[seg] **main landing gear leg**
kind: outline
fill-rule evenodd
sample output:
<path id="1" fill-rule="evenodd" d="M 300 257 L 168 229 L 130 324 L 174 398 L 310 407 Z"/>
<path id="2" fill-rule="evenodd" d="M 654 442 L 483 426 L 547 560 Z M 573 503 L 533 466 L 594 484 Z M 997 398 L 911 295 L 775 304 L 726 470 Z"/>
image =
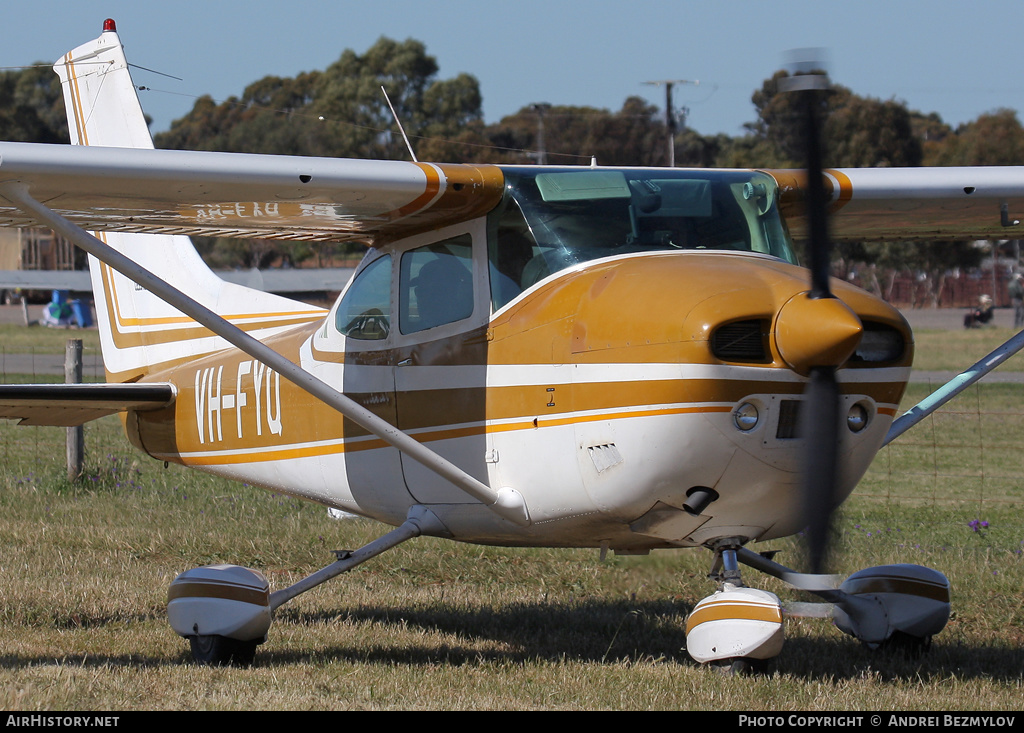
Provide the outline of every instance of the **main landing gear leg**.
<path id="1" fill-rule="evenodd" d="M 287 588 L 271 593 L 266 578 L 256 571 L 232 565 L 214 565 L 193 569 L 181 574 L 172 582 L 168 596 L 168 614 L 171 625 L 176 633 L 190 640 L 193 657 L 200 664 L 246 666 L 252 663 L 256 647 L 265 641 L 271 623 L 273 611 L 299 595 L 410 539 L 425 533 L 443 535 L 447 532 L 440 521 L 425 507 L 413 506 L 403 524 L 374 541 L 355 551 L 339 553 L 337 561 Z"/>
<path id="2" fill-rule="evenodd" d="M 781 603 L 778 597 L 771 593 L 743 586 L 736 556 L 743 543 L 737 538 L 728 538 L 717 541 L 711 548 L 715 553 L 710 577 L 719 582 L 719 590 L 697 604 L 688 618 L 686 628 L 688 653 L 698 662 L 711 664 L 732 672 L 761 670 L 766 667 L 769 660 L 781 652 L 784 639 Z"/>

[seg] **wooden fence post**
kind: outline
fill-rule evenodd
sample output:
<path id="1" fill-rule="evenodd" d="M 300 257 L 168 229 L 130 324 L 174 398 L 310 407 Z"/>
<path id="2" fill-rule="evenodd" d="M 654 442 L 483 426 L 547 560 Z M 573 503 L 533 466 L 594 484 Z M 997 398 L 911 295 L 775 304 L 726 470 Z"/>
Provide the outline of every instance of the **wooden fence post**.
<path id="1" fill-rule="evenodd" d="M 66 452 L 68 481 L 74 482 L 82 475 L 84 463 L 84 425 L 79 425 L 67 428 Z M 68 339 L 66 344 L 65 363 L 65 384 L 77 384 L 82 382 L 83 366 L 83 343 L 81 339 Z"/>

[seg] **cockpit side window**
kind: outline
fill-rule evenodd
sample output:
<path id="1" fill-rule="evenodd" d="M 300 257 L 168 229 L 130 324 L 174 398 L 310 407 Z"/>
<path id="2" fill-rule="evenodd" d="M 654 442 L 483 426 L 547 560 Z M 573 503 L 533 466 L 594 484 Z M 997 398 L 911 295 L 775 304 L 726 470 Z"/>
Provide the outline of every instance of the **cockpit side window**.
<path id="1" fill-rule="evenodd" d="M 337 307 L 335 315 L 335 326 L 338 331 L 349 338 L 365 340 L 382 340 L 387 338 L 390 332 L 391 287 L 391 256 L 383 256 L 370 264 L 358 274 Z"/>
<path id="2" fill-rule="evenodd" d="M 399 289 L 400 329 L 403 334 L 414 333 L 468 318 L 472 315 L 474 304 L 472 258 L 472 238 L 469 233 L 414 249 L 403 254 L 401 259 Z"/>

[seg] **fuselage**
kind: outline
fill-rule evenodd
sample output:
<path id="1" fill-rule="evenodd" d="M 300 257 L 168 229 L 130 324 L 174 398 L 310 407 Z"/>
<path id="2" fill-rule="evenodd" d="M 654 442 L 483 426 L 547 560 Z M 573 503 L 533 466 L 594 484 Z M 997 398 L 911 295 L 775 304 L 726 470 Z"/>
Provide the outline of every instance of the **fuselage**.
<path id="1" fill-rule="evenodd" d="M 525 498 L 530 525 L 516 526 L 241 352 L 229 349 L 146 376 L 176 384 L 176 404 L 162 412 L 129 414 L 125 424 L 135 443 L 156 458 L 190 465 L 398 525 L 414 503 L 429 506 L 456 540 L 509 545 L 605 546 L 624 551 L 704 544 L 723 536 L 762 540 L 797 532 L 802 441 L 795 429 L 806 378 L 780 345 L 780 312 L 808 289 L 806 271 L 789 262 L 788 242 L 762 175 L 748 180 L 610 169 L 590 178 L 557 169 L 508 170 L 509 193 L 490 215 L 373 247 L 326 318 L 268 338 L 270 346 L 492 487 L 512 487 Z M 856 288 L 837 282 L 834 293 L 860 318 L 866 337 L 838 374 L 843 402 L 841 497 L 851 492 L 879 448 L 904 390 L 912 355 L 912 334 L 897 310 Z M 707 491 L 711 501 L 695 510 L 684 506 L 694 490 Z M 813 328 L 788 340 L 817 338 Z"/>

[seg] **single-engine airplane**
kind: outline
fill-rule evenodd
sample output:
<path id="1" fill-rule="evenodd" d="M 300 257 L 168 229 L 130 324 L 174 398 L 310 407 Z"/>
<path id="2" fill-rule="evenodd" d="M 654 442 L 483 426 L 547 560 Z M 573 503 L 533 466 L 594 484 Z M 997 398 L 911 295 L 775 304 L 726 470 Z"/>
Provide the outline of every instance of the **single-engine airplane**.
<path id="1" fill-rule="evenodd" d="M 901 313 L 881 300 L 837 280 L 827 298 L 810 297 L 807 272 L 796 263 L 791 237 L 800 230 L 809 175 L 799 171 L 462 165 L 154 150 L 114 23 L 108 19 L 101 35 L 57 60 L 73 146 L 0 143 L 0 225 L 47 225 L 88 251 L 108 384 L 11 386 L 0 391 L 0 415 L 30 424 L 68 425 L 120 411 L 130 442 L 150 456 L 241 480 L 381 521 L 396 529 L 291 587 L 274 591 L 258 571 L 223 564 L 185 571 L 169 587 L 169 620 L 199 661 L 248 663 L 267 636 L 275 609 L 300 593 L 420 534 L 492 545 L 586 547 L 640 554 L 657 548 L 708 547 L 719 589 L 697 605 L 687 621 L 687 650 L 699 662 L 722 664 L 775 657 L 783 644 L 782 604 L 776 595 L 742 585 L 739 563 L 773 574 L 834 604 L 838 627 L 873 647 L 901 637 L 924 643 L 944 627 L 950 611 L 948 581 L 937 571 L 909 564 L 868 568 L 837 585 L 785 568 L 745 545 L 797 533 L 806 525 L 800 492 L 805 439 L 797 428 L 810 375 L 821 366 L 834 372 L 839 396 L 827 431 L 840 453 L 834 503 L 849 495 L 887 437 L 910 372 L 914 339 Z M 1003 236 L 1008 211 L 1024 212 L 1024 171 L 989 169 L 829 170 L 822 177 L 837 238 L 982 238 Z M 338 301 L 327 311 L 225 282 L 209 271 L 187 238 L 191 234 L 368 243 L 367 253 Z"/>

